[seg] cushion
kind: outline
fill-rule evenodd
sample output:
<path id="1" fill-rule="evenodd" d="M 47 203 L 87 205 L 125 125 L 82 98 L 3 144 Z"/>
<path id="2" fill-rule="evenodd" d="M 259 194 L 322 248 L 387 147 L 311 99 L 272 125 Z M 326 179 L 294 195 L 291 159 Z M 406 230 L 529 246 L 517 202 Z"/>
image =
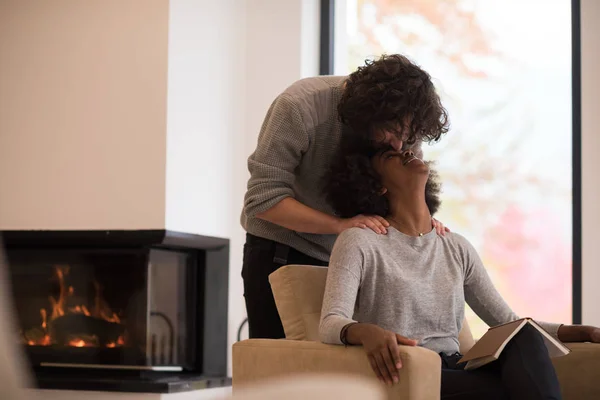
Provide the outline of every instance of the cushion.
<path id="1" fill-rule="evenodd" d="M 280 268 L 269 276 L 270 282 L 277 307 L 287 339 L 292 340 L 320 341 L 318 333 L 322 303 L 324 294 L 327 274 L 327 268 L 303 265 L 288 265 Z"/>
<path id="2" fill-rule="evenodd" d="M 289 265 L 280 268 L 268 277 L 287 340 L 296 340 L 319 341 L 318 333 L 322 303 L 325 289 L 328 268 L 304 265 Z M 464 355 L 475 343 L 468 323 L 465 318 L 459 337 L 460 349 Z"/>

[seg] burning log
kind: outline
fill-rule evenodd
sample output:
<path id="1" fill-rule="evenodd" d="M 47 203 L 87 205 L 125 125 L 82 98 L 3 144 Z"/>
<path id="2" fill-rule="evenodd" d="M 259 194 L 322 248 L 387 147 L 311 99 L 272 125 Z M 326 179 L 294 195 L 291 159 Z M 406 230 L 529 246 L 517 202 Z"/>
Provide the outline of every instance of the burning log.
<path id="1" fill-rule="evenodd" d="M 123 336 L 125 331 L 125 326 L 119 323 L 107 321 L 107 320 L 83 314 L 67 314 L 54 319 L 49 323 L 50 335 L 56 344 L 67 346 L 84 347 L 79 340 L 83 341 L 85 345 L 98 346 L 106 347 L 110 344 L 119 342 L 119 337 Z"/>

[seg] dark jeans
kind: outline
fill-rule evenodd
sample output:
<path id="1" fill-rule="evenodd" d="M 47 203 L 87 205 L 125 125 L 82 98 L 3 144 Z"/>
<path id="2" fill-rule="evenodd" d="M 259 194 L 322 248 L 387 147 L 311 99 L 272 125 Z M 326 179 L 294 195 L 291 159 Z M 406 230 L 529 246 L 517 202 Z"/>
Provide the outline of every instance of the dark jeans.
<path id="1" fill-rule="evenodd" d="M 326 266 L 327 263 L 313 258 L 285 245 L 270 240 L 247 234 L 244 249 L 242 272 L 244 287 L 244 294 L 247 312 L 250 338 L 270 338 L 274 339 L 285 338 L 284 332 L 268 279 L 269 275 L 284 265 L 295 264 Z"/>
<path id="2" fill-rule="evenodd" d="M 440 353 L 442 360 L 442 375 L 441 398 L 445 400 L 505 399 L 516 400 L 557 400 L 562 399 L 558 380 L 542 337 L 537 330 L 527 324 L 508 344 L 498 360 L 473 371 L 463 371 L 464 364 L 457 364 L 461 354 L 448 356 Z"/>

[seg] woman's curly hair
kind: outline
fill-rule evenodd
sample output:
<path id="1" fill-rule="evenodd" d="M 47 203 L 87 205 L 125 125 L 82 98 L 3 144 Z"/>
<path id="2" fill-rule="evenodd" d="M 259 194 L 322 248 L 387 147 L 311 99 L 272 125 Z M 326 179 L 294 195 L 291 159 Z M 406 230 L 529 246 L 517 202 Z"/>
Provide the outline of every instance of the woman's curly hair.
<path id="1" fill-rule="evenodd" d="M 385 217 L 389 214 L 389 203 L 386 196 L 381 195 L 383 188 L 380 177 L 371 164 L 372 157 L 376 155 L 379 150 L 363 137 L 357 135 L 349 134 L 342 138 L 342 143 L 323 181 L 325 197 L 338 216 L 344 218 L 351 218 L 360 214 L 371 215 L 377 215 Z M 441 186 L 436 170 L 431 169 L 431 163 L 428 163 L 430 167 L 429 176 L 425 188 L 425 200 L 431 214 L 434 215 L 438 210 L 441 204 L 440 196 Z"/>
<path id="2" fill-rule="evenodd" d="M 360 67 L 348 77 L 338 108 L 341 122 L 348 126 L 355 132 L 371 136 L 375 132 L 385 130 L 395 132 L 400 137 L 407 120 L 411 123 L 406 141 L 409 145 L 419 140 L 429 142 L 439 140 L 442 135 L 448 131 L 449 126 L 448 115 L 436 91 L 429 74 L 405 57 L 397 55 L 385 55 L 374 61 L 367 60 L 364 66 Z"/>

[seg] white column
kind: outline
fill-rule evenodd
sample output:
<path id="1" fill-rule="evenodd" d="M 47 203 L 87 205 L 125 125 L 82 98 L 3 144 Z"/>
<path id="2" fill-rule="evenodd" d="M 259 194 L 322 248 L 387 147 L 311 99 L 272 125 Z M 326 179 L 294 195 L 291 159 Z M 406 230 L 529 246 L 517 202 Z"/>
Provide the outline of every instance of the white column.
<path id="1" fill-rule="evenodd" d="M 163 227 L 165 218 L 165 170 L 167 41 L 168 23 L 168 0 L 148 0 L 142 8 L 138 0 L 113 0 L 99 1 L 55 0 L 51 2 L 35 0 L 2 0 L 0 7 L 0 229 L 138 229 Z"/>

